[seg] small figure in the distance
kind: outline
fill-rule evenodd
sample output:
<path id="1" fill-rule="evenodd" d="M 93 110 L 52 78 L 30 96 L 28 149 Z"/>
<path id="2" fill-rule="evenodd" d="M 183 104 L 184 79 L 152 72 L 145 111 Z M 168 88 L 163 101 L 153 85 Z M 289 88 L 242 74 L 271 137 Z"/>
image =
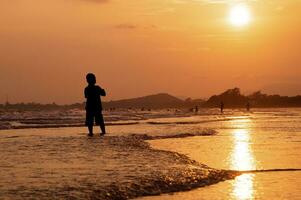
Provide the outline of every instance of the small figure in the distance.
<path id="1" fill-rule="evenodd" d="M 198 113 L 199 111 L 199 107 L 197 106 L 195 106 L 195 113 Z"/>
<path id="2" fill-rule="evenodd" d="M 246 108 L 249 113 L 250 109 L 250 104 L 251 103 L 247 102 L 246 107 Z"/>
<path id="3" fill-rule="evenodd" d="M 220 110 L 222 114 L 224 111 L 224 103 L 223 100 L 220 104 Z"/>
<path id="4" fill-rule="evenodd" d="M 104 135 L 106 133 L 104 121 L 102 113 L 102 109 L 101 96 L 106 96 L 106 94 L 105 90 L 100 87 L 101 86 L 96 85 L 96 78 L 94 74 L 89 72 L 86 76 L 86 81 L 87 79 L 88 86 L 85 88 L 84 93 L 86 100 L 86 108 L 85 106 L 86 112 L 86 121 L 85 123 L 88 128 L 89 133 L 88 136 L 93 136 L 93 131 L 94 119 L 96 124 L 96 125 L 100 125 L 100 128 L 102 132 L 100 135 Z"/>

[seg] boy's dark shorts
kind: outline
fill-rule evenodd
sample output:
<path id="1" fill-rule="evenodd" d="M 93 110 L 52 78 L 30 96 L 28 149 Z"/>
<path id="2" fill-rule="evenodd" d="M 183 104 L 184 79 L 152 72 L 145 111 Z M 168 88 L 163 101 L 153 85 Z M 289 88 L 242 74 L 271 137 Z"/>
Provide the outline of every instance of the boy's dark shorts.
<path id="1" fill-rule="evenodd" d="M 88 126 L 92 126 L 94 125 L 94 121 L 95 119 L 95 124 L 98 125 L 103 125 L 104 123 L 104 121 L 103 116 L 101 111 L 86 111 L 86 118 L 85 125 Z"/>

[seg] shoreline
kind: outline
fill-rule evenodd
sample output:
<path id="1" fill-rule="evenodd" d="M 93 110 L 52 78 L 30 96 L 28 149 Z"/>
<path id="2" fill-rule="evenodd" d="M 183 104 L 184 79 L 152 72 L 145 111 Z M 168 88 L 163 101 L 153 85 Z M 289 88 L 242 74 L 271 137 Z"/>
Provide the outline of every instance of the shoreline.
<path id="1" fill-rule="evenodd" d="M 66 198 L 84 199 L 88 198 L 97 199 L 130 199 L 147 196 L 151 196 L 182 191 L 188 191 L 193 189 L 210 185 L 234 178 L 241 173 L 233 171 L 214 169 L 191 159 L 183 154 L 162 150 L 152 148 L 147 141 L 155 139 L 144 135 L 139 136 L 135 135 L 131 136 L 111 136 L 87 138 L 83 136 L 71 136 L 61 137 L 45 135 L 22 137 L 2 137 L 0 148 L 4 153 L 3 158 L 0 162 L 0 166 L 2 169 L 0 184 L 2 186 L 0 190 L 0 196 L 9 199 L 20 198 L 24 199 L 37 198 L 41 199 Z M 191 135 L 185 135 L 181 137 L 191 137 Z M 106 152 L 110 152 L 108 156 Z M 20 177 L 15 179 L 12 177 Z"/>
<path id="2" fill-rule="evenodd" d="M 291 183 L 298 182 L 298 177 L 300 177 L 301 169 L 298 165 L 284 165 L 277 161 L 272 166 L 265 162 L 263 166 L 259 167 L 254 165 L 255 169 L 250 164 L 247 169 L 244 164 L 249 162 L 241 158 L 241 153 L 242 151 L 244 156 L 248 156 L 247 145 L 252 141 L 242 139 L 243 140 L 233 140 L 233 138 L 240 138 L 241 135 L 231 135 L 232 131 L 225 130 L 214 137 L 199 137 L 179 139 L 166 139 L 149 141 L 150 145 L 156 149 L 178 152 L 187 156 L 191 159 L 195 160 L 199 162 L 202 161 L 211 166 L 218 169 L 232 169 L 229 171 L 240 173 L 237 177 L 205 188 L 199 188 L 189 191 L 182 191 L 169 194 L 165 194 L 155 197 L 145 197 L 137 198 L 137 200 L 170 200 L 168 199 L 179 200 L 183 199 L 192 200 L 196 200 L 200 197 L 207 199 L 251 199 L 257 197 L 263 198 L 275 195 L 282 187 L 286 187 L 287 191 L 298 191 L 298 186 Z M 228 159 L 237 158 L 236 155 L 245 162 L 240 165 L 233 165 L 233 163 L 226 163 Z M 279 194 L 287 198 L 291 193 L 289 192 Z M 256 186 L 262 182 L 272 186 L 267 188 L 266 185 Z M 279 177 L 282 177 L 287 181 L 279 182 Z M 256 147 L 256 152 L 252 152 L 256 156 L 259 151 Z M 263 191 L 267 192 L 266 196 L 262 193 L 259 193 Z M 214 147 L 210 146 L 215 143 Z M 234 141 L 234 145 L 230 144 Z M 294 196 L 298 196 L 297 192 Z"/>
<path id="3" fill-rule="evenodd" d="M 175 162 L 180 161 L 185 163 L 189 167 L 182 171 L 172 170 L 164 174 L 159 173 L 154 176 L 156 177 L 139 177 L 139 181 L 126 188 L 119 188 L 115 185 L 112 185 L 104 190 L 108 190 L 105 195 L 98 193 L 93 193 L 89 198 L 95 199 L 120 200 L 133 199 L 153 196 L 158 197 L 163 194 L 171 194 L 175 192 L 184 192 L 216 184 L 225 181 L 233 179 L 238 176 L 242 175 L 243 172 L 232 170 L 217 169 L 209 167 L 206 165 L 196 161 L 183 154 L 171 151 L 162 150 L 151 147 L 148 141 L 177 138 L 195 137 L 192 135 L 185 135 L 180 137 L 174 136 L 158 137 L 158 138 L 145 135 L 133 135 L 129 136 L 118 136 L 131 140 L 136 140 L 134 147 L 141 147 L 146 148 L 154 153 L 163 153 L 173 157 Z M 146 180 L 148 181 L 147 185 L 143 185 Z M 212 135 L 206 133 L 203 135 L 205 136 Z M 178 174 L 175 177 L 174 174 Z M 137 146 L 135 145 L 141 143 Z"/>

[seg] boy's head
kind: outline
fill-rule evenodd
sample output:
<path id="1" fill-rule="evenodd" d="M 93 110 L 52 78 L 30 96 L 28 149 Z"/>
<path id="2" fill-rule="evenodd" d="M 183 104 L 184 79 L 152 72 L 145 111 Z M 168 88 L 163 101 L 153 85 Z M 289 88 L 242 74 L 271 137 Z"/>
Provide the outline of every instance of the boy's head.
<path id="1" fill-rule="evenodd" d="M 94 74 L 92 73 L 88 73 L 86 76 L 87 83 L 90 85 L 95 85 L 96 83 L 96 78 Z"/>

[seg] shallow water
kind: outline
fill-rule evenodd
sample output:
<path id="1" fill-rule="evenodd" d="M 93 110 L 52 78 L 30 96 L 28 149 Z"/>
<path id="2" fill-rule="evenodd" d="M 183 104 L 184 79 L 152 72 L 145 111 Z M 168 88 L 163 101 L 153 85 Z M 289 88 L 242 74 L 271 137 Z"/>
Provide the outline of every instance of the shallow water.
<path id="1" fill-rule="evenodd" d="M 283 169 L 290 168 L 301 169 L 301 125 L 300 112 L 291 110 L 286 112 L 282 110 L 281 111 L 261 112 L 254 113 L 249 116 L 245 116 L 226 122 L 222 122 L 217 130 L 219 134 L 209 137 L 198 137 L 178 139 L 171 139 L 151 141 L 152 147 L 160 149 L 176 151 L 182 153 L 195 160 L 204 162 L 212 167 L 226 169 L 240 170 Z M 301 199 L 300 185 L 301 185 L 301 171 L 283 171 L 281 172 L 248 173 L 237 177 L 233 180 L 228 181 L 204 188 L 202 188 L 188 192 L 175 193 L 174 195 L 163 195 L 159 197 L 141 199 L 234 199 L 240 200 L 249 199 Z"/>
<path id="2" fill-rule="evenodd" d="M 214 110 L 204 110 L 197 114 L 182 113 L 175 116 L 170 112 L 166 113 L 155 112 L 147 113 L 145 119 L 141 113 L 139 119 L 129 121 L 125 114 L 121 115 L 125 118 L 116 122 L 124 125 L 107 126 L 108 136 L 101 138 L 96 135 L 92 138 L 86 138 L 86 129 L 82 127 L 4 130 L 0 130 L 0 150 L 1 154 L 0 167 L 0 197 L 11 199 L 27 199 L 34 198 L 51 199 L 55 197 L 82 199 L 90 198 L 109 199 L 124 199 L 148 195 L 157 195 L 168 192 L 184 191 L 214 183 L 231 178 L 237 174 L 232 174 L 225 171 L 211 169 L 201 163 L 219 169 L 246 170 L 288 168 L 301 168 L 301 109 L 259 109 L 250 114 L 239 110 L 229 111 L 222 115 Z M 233 180 L 226 181 L 215 185 L 186 192 L 147 198 L 170 199 L 232 199 L 301 199 L 299 189 L 301 175 L 299 171 L 289 172 L 250 173 L 242 175 Z M 165 151 L 151 149 L 143 140 L 150 139 L 151 146 Z M 95 126 L 95 132 L 100 130 Z"/>
<path id="3" fill-rule="evenodd" d="M 157 195 L 164 193 L 186 190 L 233 178 L 237 173 L 213 169 L 194 161 L 183 155 L 171 152 L 151 149 L 145 141 L 146 135 L 132 135 L 118 136 L 113 133 L 107 136 L 101 136 L 88 137 L 83 133 L 65 128 L 66 129 L 29 129 L 13 131 L 14 130 L 1 131 L 0 138 L 0 152 L 1 157 L 0 164 L 0 199 L 80 199 L 125 199 L 149 195 Z M 147 139 L 152 139 L 158 136 L 147 136 Z M 211 132 L 203 132 L 207 135 Z"/>

